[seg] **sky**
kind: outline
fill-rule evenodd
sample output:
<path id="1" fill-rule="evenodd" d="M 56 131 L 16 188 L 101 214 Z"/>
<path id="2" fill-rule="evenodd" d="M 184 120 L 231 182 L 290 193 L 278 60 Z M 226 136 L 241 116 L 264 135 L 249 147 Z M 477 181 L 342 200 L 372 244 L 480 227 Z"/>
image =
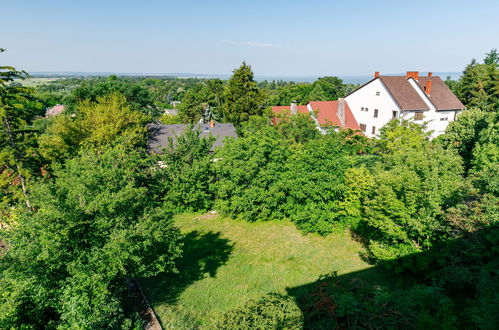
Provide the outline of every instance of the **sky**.
<path id="1" fill-rule="evenodd" d="M 140 73 L 181 73 L 228 74 L 245 60 L 257 75 L 296 76 L 353 75 L 368 75 L 376 71 L 384 73 L 397 73 L 412 70 L 442 72 L 462 71 L 472 58 L 483 59 L 484 55 L 493 48 L 499 48 L 499 0 L 452 1 L 442 0 L 384 1 L 352 0 L 348 1 L 320 0 L 297 1 L 293 0 L 198 0 L 145 0 L 139 1 L 119 0 L 0 0 L 0 47 L 8 50 L 0 56 L 0 65 L 9 65 L 32 72 L 49 71 Z"/>

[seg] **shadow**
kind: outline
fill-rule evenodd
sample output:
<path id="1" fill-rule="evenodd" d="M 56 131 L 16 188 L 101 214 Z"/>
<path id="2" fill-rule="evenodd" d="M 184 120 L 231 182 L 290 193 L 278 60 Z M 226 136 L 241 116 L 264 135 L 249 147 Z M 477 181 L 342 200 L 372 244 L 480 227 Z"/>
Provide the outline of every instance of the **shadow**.
<path id="1" fill-rule="evenodd" d="M 372 328 L 404 328 L 414 329 L 435 327 L 442 328 L 492 328 L 499 325 L 499 247 L 499 227 L 498 225 L 468 233 L 460 238 L 439 243 L 427 251 L 384 262 L 368 269 L 341 275 L 334 273 L 324 275 L 314 282 L 287 289 L 287 294 L 293 297 L 303 314 L 303 329 Z"/>
<path id="2" fill-rule="evenodd" d="M 178 273 L 164 273 L 157 276 L 141 280 L 148 292 L 148 297 L 150 294 L 155 303 L 161 304 L 163 303 L 172 304 L 176 303 L 181 293 L 189 286 L 195 282 L 207 277 L 215 277 L 218 268 L 227 262 L 233 250 L 234 245 L 227 239 L 221 237 L 220 233 L 211 232 L 202 233 L 195 230 L 185 235 L 183 239 L 183 256 L 176 262 Z"/>

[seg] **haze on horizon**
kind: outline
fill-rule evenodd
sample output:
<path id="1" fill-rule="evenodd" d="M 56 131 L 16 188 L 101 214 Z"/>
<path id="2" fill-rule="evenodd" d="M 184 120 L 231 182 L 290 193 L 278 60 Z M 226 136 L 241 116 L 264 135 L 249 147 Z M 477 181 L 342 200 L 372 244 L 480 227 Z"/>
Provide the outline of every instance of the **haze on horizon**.
<path id="1" fill-rule="evenodd" d="M 45 71 L 148 73 L 179 73 L 228 74 L 243 61 L 251 64 L 256 75 L 296 76 L 331 75 L 365 75 L 373 72 L 394 73 L 409 70 L 450 72 L 461 71 L 471 58 L 483 59 L 485 53 L 499 46 L 499 2 L 490 0 L 464 1 L 439 0 L 435 1 L 356 1 L 342 2 L 321 0 L 301 1 L 290 0 L 266 1 L 159 1 L 153 0 L 145 2 L 123 0 L 95 1 L 28 0 L 20 2 L 0 0 L 0 9 L 4 14 L 0 23 L 0 47 L 8 49 L 1 57 L 1 63 L 32 72 Z"/>

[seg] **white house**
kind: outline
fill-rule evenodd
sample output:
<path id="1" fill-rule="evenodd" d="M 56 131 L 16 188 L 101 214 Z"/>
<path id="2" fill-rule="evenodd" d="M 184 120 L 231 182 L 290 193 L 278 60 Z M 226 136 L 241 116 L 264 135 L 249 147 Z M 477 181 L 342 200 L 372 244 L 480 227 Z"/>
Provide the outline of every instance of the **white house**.
<path id="1" fill-rule="evenodd" d="M 447 127 L 449 122 L 454 120 L 458 112 L 464 109 L 463 105 L 447 86 L 441 78 L 430 73 L 426 76 L 419 76 L 419 72 L 412 71 L 403 76 L 382 76 L 376 71 L 374 78 L 346 96 L 345 98 L 361 130 L 369 137 L 374 137 L 379 134 L 379 130 L 393 118 L 401 118 L 421 123 L 426 122 L 428 131 L 432 131 L 433 138 L 443 133 Z"/>

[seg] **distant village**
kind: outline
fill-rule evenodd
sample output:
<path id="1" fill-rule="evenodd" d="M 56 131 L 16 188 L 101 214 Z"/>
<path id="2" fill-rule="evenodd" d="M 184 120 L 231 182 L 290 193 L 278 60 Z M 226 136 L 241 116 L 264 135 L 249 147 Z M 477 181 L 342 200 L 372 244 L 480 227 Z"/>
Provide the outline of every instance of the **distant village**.
<path id="1" fill-rule="evenodd" d="M 439 76 L 434 76 L 430 71 L 426 76 L 421 76 L 418 71 L 408 71 L 405 76 L 382 75 L 377 71 L 371 79 L 344 97 L 334 101 L 310 101 L 303 106 L 293 102 L 288 106 L 271 106 L 273 116 L 272 123 L 277 126 L 281 116 L 302 114 L 309 115 L 319 131 L 324 135 L 330 130 L 350 129 L 360 132 L 368 138 L 377 138 L 381 128 L 393 119 L 399 118 L 426 125 L 426 129 L 431 133 L 431 137 L 434 138 L 444 133 L 448 125 L 465 106 L 459 100 Z M 215 137 L 213 148 L 222 145 L 225 137 L 237 137 L 236 129 L 232 123 L 219 123 L 213 120 L 208 111 L 194 128 L 200 131 L 201 137 L 210 135 Z M 158 123 L 148 126 L 151 136 L 149 144 L 150 151 L 158 152 L 168 144 L 171 139 L 181 134 L 190 125 L 184 124 L 178 124 L 168 125 Z M 46 110 L 46 116 L 52 116 L 62 113 L 64 109 L 64 105 L 57 105 Z M 172 101 L 172 109 L 166 109 L 164 113 L 173 116 L 179 115 L 176 108 L 181 101 Z"/>

